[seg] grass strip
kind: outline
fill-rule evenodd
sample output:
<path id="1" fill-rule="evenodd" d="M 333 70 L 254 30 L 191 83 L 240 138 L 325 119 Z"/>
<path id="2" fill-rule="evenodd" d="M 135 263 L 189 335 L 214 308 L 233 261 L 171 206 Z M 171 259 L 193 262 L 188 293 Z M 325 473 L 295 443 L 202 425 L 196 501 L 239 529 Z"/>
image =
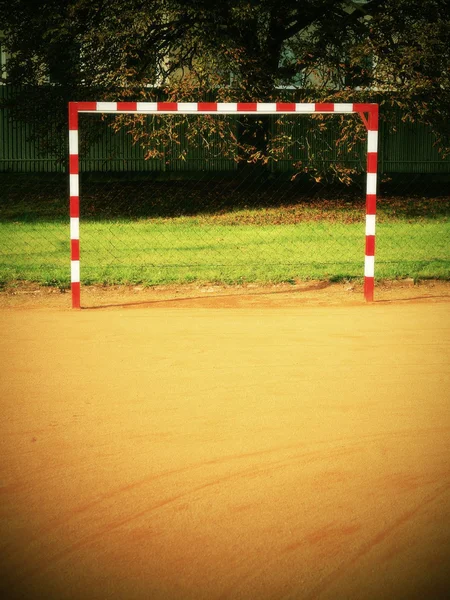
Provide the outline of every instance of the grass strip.
<path id="1" fill-rule="evenodd" d="M 364 222 L 344 222 L 340 217 L 276 224 L 271 217 L 269 225 L 255 211 L 248 214 L 249 224 L 240 224 L 243 218 L 233 221 L 229 215 L 216 221 L 194 217 L 146 219 L 85 220 L 81 226 L 81 274 L 83 284 L 138 284 L 151 285 L 171 283 L 204 282 L 238 283 L 247 282 L 275 282 L 313 279 L 340 280 L 362 277 L 364 258 Z M 450 279 L 450 223 L 445 219 L 382 219 L 377 227 L 376 277 L 384 279 L 407 277 L 418 279 L 433 278 Z M 67 222 L 39 221 L 0 222 L 0 282 L 26 281 L 65 287 L 69 285 L 70 269 L 69 233 Z"/>

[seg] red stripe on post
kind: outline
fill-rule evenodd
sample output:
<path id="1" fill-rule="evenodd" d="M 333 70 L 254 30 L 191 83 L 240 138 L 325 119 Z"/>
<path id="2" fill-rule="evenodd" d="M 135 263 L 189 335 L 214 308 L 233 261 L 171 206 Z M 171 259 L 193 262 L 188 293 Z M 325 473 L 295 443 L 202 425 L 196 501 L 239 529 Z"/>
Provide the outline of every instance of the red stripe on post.
<path id="1" fill-rule="evenodd" d="M 376 195 L 372 194 L 367 194 L 366 197 L 366 214 L 369 215 L 375 215 L 376 213 Z"/>
<path id="2" fill-rule="evenodd" d="M 207 111 L 216 112 L 217 110 L 217 103 L 213 102 L 198 102 L 198 111 Z"/>
<path id="3" fill-rule="evenodd" d="M 79 172 L 79 158 L 78 154 L 73 154 L 69 156 L 69 173 L 73 175 L 78 174 Z"/>
<path id="4" fill-rule="evenodd" d="M 364 280 L 364 296 L 366 301 L 371 303 L 374 299 L 374 278 L 372 277 L 365 277 Z"/>
<path id="5" fill-rule="evenodd" d="M 78 218 L 79 216 L 79 197 L 77 196 L 71 196 L 70 199 L 70 217 L 73 218 Z"/>
<path id="6" fill-rule="evenodd" d="M 157 110 L 160 111 L 169 111 L 174 112 L 178 111 L 178 103 L 174 102 L 158 102 L 157 105 Z"/>
<path id="7" fill-rule="evenodd" d="M 71 260 L 74 261 L 79 261 L 80 259 L 80 241 L 77 239 L 72 239 L 71 242 Z"/>
<path id="8" fill-rule="evenodd" d="M 378 130 L 379 114 L 379 108 L 378 104 L 372 104 L 371 106 L 370 104 L 368 123 L 368 130 L 376 131 Z"/>
<path id="9" fill-rule="evenodd" d="M 279 112 L 295 112 L 296 108 L 296 107 L 295 103 L 276 103 L 276 110 Z"/>
<path id="10" fill-rule="evenodd" d="M 123 111 L 136 111 L 137 109 L 137 102 L 119 102 L 118 101 L 117 106 L 118 111 L 122 110 Z"/>
<path id="11" fill-rule="evenodd" d="M 71 283 L 72 306 L 73 309 L 77 308 L 78 310 L 80 307 L 80 283 L 78 282 Z"/>
<path id="12" fill-rule="evenodd" d="M 237 103 L 237 111 L 249 111 L 253 112 L 254 110 L 256 113 L 257 109 L 257 103 Z"/>
<path id="13" fill-rule="evenodd" d="M 315 103 L 315 111 L 318 112 L 334 112 L 334 103 Z"/>
<path id="14" fill-rule="evenodd" d="M 78 110 L 81 111 L 96 111 L 97 109 L 97 102 L 79 102 L 78 105 Z"/>
<path id="15" fill-rule="evenodd" d="M 367 235 L 366 238 L 365 252 L 366 256 L 374 256 L 375 252 L 375 236 L 371 235 Z"/>
<path id="16" fill-rule="evenodd" d="M 78 103 L 73 102 L 69 102 L 69 130 L 78 130 Z"/>
<path id="17" fill-rule="evenodd" d="M 370 113 L 376 105 L 369 103 L 355 103 L 353 106 L 355 112 L 368 112 Z"/>
<path id="18" fill-rule="evenodd" d="M 378 153 L 376 152 L 368 152 L 367 155 L 367 173 L 376 173 L 377 171 Z"/>

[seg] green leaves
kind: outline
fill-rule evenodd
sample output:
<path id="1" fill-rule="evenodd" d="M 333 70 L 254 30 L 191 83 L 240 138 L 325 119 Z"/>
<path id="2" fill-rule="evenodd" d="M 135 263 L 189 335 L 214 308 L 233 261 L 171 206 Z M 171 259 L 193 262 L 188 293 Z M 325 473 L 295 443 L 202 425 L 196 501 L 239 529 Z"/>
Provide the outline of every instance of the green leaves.
<path id="1" fill-rule="evenodd" d="M 50 130 L 56 120 L 58 130 L 66 125 L 66 103 L 70 100 L 154 100 L 163 97 L 178 101 L 276 101 L 280 100 L 313 101 L 380 101 L 386 120 L 391 108 L 401 104 L 406 119 L 421 121 L 430 126 L 443 153 L 450 150 L 450 24 L 447 3 L 441 0 L 231 0 L 212 1 L 208 0 L 151 0 L 113 0 L 98 2 L 83 0 L 1 0 L 0 21 L 4 36 L 2 44 L 10 56 L 6 68 L 9 84 L 33 87 L 33 93 L 17 96 L 15 116 L 29 120 L 29 115 L 39 113 L 39 121 L 33 123 L 34 130 Z M 57 89 L 58 101 L 48 108 L 49 96 L 43 87 L 49 84 Z M 252 155 L 262 157 L 264 148 L 257 144 Z M 343 130 L 342 143 L 351 143 L 352 136 Z M 142 128 L 142 142 L 150 141 Z M 140 143 L 137 133 L 132 127 L 132 136 Z"/>

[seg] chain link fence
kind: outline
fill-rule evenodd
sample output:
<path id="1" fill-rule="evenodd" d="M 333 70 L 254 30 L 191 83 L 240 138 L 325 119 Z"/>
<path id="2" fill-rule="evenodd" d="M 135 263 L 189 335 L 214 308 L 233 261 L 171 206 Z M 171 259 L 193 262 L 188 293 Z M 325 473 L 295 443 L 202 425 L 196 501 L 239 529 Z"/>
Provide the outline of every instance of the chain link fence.
<path id="1" fill-rule="evenodd" d="M 303 117 L 264 125 L 262 138 L 254 142 L 253 150 L 228 142 L 242 135 L 242 123 L 227 122 L 227 151 L 224 146 L 224 130 L 217 126 L 208 133 L 198 127 L 191 136 L 182 121 L 172 123 L 170 137 L 137 137 L 136 130 L 123 125 L 116 134 L 111 133 L 112 119 L 106 118 L 97 122 L 108 132 L 87 143 L 80 157 L 80 212 L 81 280 L 83 284 L 136 284 L 150 285 L 199 281 L 227 283 L 363 279 L 365 228 L 365 139 L 356 132 L 355 143 L 346 142 L 345 156 L 339 149 L 337 120 L 335 128 L 323 129 L 323 120 Z M 70 251 L 68 219 L 68 177 L 64 172 L 21 173 L 10 164 L 0 175 L 0 281 L 4 287 L 24 280 L 67 288 L 70 280 Z M 450 278 L 449 196 L 445 173 L 437 177 L 419 174 L 387 175 L 381 173 L 379 183 L 375 279 L 408 278 Z M 149 116 L 141 124 L 141 133 L 157 131 Z M 269 145 L 275 137 L 283 139 L 282 152 Z M 93 125 L 88 119 L 80 125 L 87 135 Z M 337 183 L 338 176 L 353 180 L 351 186 Z M 246 136 L 259 135 L 246 124 Z"/>

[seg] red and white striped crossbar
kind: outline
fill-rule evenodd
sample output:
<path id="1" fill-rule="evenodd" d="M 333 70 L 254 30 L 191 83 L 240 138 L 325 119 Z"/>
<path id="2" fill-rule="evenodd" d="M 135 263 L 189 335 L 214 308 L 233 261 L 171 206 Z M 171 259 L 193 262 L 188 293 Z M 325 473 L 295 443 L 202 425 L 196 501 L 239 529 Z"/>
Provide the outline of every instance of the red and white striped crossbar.
<path id="1" fill-rule="evenodd" d="M 364 296 L 367 301 L 373 301 L 374 293 L 375 220 L 376 216 L 377 166 L 378 131 L 378 104 L 370 103 L 247 103 L 181 102 L 69 102 L 69 162 L 70 184 L 70 215 L 72 308 L 80 308 L 80 254 L 79 221 L 79 178 L 78 117 L 79 113 L 98 113 L 173 114 L 275 114 L 342 114 L 359 113 L 368 131 L 367 161 L 366 213 L 364 280 Z"/>

